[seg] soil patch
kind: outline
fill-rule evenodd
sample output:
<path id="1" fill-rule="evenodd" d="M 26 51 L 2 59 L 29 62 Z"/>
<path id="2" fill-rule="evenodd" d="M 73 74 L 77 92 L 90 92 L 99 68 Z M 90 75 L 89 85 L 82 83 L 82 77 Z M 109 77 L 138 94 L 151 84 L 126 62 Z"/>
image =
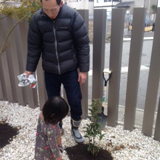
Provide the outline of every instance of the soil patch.
<path id="1" fill-rule="evenodd" d="M 15 137 L 18 133 L 18 129 L 16 128 L 14 128 L 7 123 L 0 122 L 0 148 L 2 148 L 6 145 L 9 144 L 13 137 L 14 135 Z"/>
<path id="2" fill-rule="evenodd" d="M 86 144 L 78 144 L 78 145 L 71 147 L 69 147 L 65 149 L 68 155 L 70 160 L 113 160 L 113 158 L 110 153 L 106 150 L 100 150 L 100 151 L 96 157 L 92 155 L 92 154 L 87 151 L 87 149 L 88 145 Z"/>

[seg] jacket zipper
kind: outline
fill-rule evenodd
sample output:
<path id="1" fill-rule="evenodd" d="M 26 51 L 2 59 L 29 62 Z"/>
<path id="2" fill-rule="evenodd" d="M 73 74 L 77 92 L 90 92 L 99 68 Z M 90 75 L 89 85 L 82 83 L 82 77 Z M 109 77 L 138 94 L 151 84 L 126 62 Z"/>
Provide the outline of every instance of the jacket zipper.
<path id="1" fill-rule="evenodd" d="M 56 56 L 58 64 L 58 70 L 59 74 L 61 74 L 59 61 L 57 48 L 57 44 L 56 31 L 55 26 L 55 22 L 54 20 L 53 33 L 54 31 L 55 41 L 55 46 Z"/>

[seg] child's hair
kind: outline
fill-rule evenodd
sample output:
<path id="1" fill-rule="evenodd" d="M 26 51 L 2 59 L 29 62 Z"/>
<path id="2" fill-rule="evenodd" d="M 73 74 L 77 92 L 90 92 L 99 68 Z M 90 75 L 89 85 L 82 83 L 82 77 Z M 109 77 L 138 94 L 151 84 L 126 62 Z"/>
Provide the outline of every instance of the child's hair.
<path id="1" fill-rule="evenodd" d="M 44 117 L 44 120 L 47 124 L 50 123 L 54 125 L 56 124 L 64 118 L 68 113 L 69 108 L 68 105 L 64 99 L 58 96 L 54 96 L 56 97 L 53 97 L 47 100 L 45 104 L 44 105 L 42 112 Z"/>

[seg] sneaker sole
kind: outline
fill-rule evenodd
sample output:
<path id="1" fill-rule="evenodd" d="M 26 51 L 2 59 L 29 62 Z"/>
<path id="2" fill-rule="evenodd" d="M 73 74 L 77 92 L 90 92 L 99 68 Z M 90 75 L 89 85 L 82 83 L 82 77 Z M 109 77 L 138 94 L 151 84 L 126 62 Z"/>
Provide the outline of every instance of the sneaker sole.
<path id="1" fill-rule="evenodd" d="M 76 143 L 82 144 L 84 142 L 84 138 L 83 141 L 79 141 L 79 139 L 77 139 L 74 135 L 72 131 L 71 130 L 72 136 L 74 139 Z"/>

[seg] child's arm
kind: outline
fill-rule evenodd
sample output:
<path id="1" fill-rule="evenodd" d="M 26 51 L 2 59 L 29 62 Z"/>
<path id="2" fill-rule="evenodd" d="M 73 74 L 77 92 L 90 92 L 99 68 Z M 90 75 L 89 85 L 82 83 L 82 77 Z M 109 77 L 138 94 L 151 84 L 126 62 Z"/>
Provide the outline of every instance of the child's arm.
<path id="1" fill-rule="evenodd" d="M 56 140 L 57 145 L 60 146 L 61 144 L 61 135 L 59 135 Z"/>
<path id="2" fill-rule="evenodd" d="M 61 153 L 63 152 L 63 148 L 61 142 L 61 135 L 59 135 L 56 140 L 56 144 L 57 144 L 59 149 Z"/>
<path id="3" fill-rule="evenodd" d="M 56 136 L 55 138 L 56 132 L 55 134 L 55 129 L 51 128 L 51 125 L 48 129 L 47 127 L 47 131 L 48 143 L 54 157 L 55 158 L 57 159 L 55 160 L 61 160 L 62 159 L 60 155 L 60 151 L 56 141 Z"/>
<path id="4" fill-rule="evenodd" d="M 58 159 L 57 157 L 56 160 L 62 160 L 62 159 L 61 155 Z"/>

